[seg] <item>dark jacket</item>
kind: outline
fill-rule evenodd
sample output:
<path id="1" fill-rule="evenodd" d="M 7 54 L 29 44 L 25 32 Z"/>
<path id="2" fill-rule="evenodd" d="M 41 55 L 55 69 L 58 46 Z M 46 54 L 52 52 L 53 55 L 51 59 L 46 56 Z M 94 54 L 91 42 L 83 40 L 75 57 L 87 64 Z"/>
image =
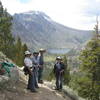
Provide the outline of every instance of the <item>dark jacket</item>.
<path id="1" fill-rule="evenodd" d="M 57 62 L 54 66 L 54 73 L 55 75 L 59 75 L 62 70 L 65 70 L 65 66 L 63 62 L 62 62 L 59 64 L 60 66 L 58 69 Z M 65 72 L 61 73 L 63 76 L 64 73 Z"/>
<path id="2" fill-rule="evenodd" d="M 43 55 L 40 55 L 39 58 L 39 65 L 43 65 L 44 64 L 44 60 Z"/>

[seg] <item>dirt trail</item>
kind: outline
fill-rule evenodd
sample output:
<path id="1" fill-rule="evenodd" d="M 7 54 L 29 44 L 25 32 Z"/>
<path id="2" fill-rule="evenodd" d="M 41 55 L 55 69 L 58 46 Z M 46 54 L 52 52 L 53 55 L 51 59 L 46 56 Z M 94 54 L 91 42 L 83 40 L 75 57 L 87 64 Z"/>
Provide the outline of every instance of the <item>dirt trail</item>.
<path id="1" fill-rule="evenodd" d="M 5 90 L 2 92 L 0 92 L 0 100 L 72 100 L 66 96 L 66 97 L 61 95 L 61 94 L 51 89 L 46 86 L 42 85 L 40 85 L 40 88 L 39 88 L 37 93 L 32 93 L 24 88 L 26 88 L 26 85 L 25 84 L 20 82 L 19 84 L 18 82 L 16 87 L 14 87 L 14 90 Z"/>

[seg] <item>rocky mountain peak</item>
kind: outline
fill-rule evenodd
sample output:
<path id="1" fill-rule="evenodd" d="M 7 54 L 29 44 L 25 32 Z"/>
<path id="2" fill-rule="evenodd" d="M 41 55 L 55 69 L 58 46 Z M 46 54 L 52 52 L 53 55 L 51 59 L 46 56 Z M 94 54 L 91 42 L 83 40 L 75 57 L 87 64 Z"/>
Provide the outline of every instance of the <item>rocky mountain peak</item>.
<path id="1" fill-rule="evenodd" d="M 53 48 L 65 48 L 63 49 L 68 48 L 75 48 L 80 46 L 78 45 L 81 45 L 85 43 L 85 42 L 91 38 L 92 34 L 90 31 L 86 31 L 78 30 L 71 28 L 65 26 L 58 23 L 54 21 L 47 15 L 43 12 L 37 11 L 30 11 L 28 12 L 21 13 L 19 14 L 15 14 L 13 17 L 13 25 L 12 32 L 14 35 L 15 36 L 20 36 L 23 42 L 28 44 L 27 45 L 31 48 L 48 48 L 46 49 Z"/>

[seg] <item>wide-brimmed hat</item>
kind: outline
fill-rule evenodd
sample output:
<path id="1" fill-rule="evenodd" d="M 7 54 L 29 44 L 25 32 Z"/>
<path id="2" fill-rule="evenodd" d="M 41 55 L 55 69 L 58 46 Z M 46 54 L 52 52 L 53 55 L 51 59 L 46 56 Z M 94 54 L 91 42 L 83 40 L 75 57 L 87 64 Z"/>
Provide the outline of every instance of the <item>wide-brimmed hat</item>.
<path id="1" fill-rule="evenodd" d="M 38 51 L 41 52 L 45 52 L 46 50 L 42 48 Z"/>
<path id="2" fill-rule="evenodd" d="M 35 52 L 37 51 L 33 52 L 33 54 L 39 54 L 39 52 Z"/>
<path id="3" fill-rule="evenodd" d="M 56 60 L 62 60 L 62 57 L 58 56 L 57 58 L 56 56 Z"/>
<path id="4" fill-rule="evenodd" d="M 31 55 L 31 52 L 29 51 L 25 51 L 25 55 Z"/>

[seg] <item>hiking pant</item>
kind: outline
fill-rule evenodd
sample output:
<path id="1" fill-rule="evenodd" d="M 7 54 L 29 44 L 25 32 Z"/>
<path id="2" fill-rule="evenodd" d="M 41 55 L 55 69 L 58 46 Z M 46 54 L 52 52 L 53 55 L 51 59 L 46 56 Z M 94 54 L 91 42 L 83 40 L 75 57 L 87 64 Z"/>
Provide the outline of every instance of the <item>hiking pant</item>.
<path id="1" fill-rule="evenodd" d="M 35 90 L 35 76 L 34 71 L 32 75 L 30 73 L 29 76 L 27 89 L 34 90 Z"/>
<path id="2" fill-rule="evenodd" d="M 38 72 L 39 68 L 37 67 L 34 68 L 35 81 L 35 87 L 38 87 Z"/>
<path id="3" fill-rule="evenodd" d="M 39 67 L 38 74 L 38 81 L 41 81 L 43 76 L 43 66 L 41 67 Z"/>
<path id="4" fill-rule="evenodd" d="M 63 81 L 63 76 L 61 75 L 56 75 L 56 88 L 58 89 L 62 89 Z"/>

